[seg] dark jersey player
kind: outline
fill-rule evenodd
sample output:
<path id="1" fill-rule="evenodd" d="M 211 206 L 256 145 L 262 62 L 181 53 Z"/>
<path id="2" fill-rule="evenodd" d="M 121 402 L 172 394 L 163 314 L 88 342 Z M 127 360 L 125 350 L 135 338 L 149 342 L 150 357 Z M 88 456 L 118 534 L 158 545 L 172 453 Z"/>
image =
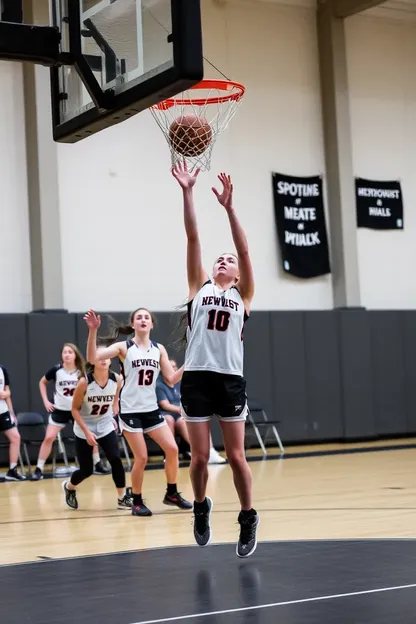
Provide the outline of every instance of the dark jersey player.
<path id="1" fill-rule="evenodd" d="M 222 185 L 222 191 L 212 190 L 226 212 L 237 253 L 222 253 L 215 262 L 211 279 L 202 266 L 201 249 L 193 199 L 193 187 L 196 182 L 199 170 L 190 175 L 185 164 L 178 163 L 171 171 L 183 190 L 184 218 L 187 240 L 187 270 L 189 290 L 187 341 L 184 370 L 181 386 L 181 403 L 190 438 L 191 454 L 190 474 L 194 492 L 194 536 L 199 546 L 206 546 L 211 540 L 210 516 L 213 504 L 211 499 L 206 496 L 208 473 L 207 467 L 210 449 L 210 421 L 213 415 L 218 415 L 227 456 L 232 469 L 234 481 L 241 505 L 239 517 L 240 532 L 237 548 L 237 556 L 246 557 L 253 553 L 257 544 L 257 527 L 260 519 L 252 506 L 252 484 L 251 473 L 245 457 L 244 440 L 247 411 L 246 384 L 243 375 L 243 327 L 249 313 L 254 291 L 254 279 L 247 241 L 233 206 L 233 186 L 229 176 L 220 173 L 219 179 Z"/>

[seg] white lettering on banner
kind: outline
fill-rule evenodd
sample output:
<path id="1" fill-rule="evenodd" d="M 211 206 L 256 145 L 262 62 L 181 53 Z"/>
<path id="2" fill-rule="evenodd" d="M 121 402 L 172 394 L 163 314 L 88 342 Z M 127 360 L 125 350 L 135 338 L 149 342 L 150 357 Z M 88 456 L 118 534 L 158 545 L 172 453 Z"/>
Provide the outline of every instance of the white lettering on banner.
<path id="1" fill-rule="evenodd" d="M 289 207 L 285 206 L 284 209 L 285 214 L 285 218 L 288 219 L 299 221 L 299 220 L 308 221 L 316 220 L 316 208 L 305 208 Z"/>
<path id="2" fill-rule="evenodd" d="M 373 207 L 369 207 L 369 215 L 371 216 L 386 217 L 391 217 L 391 210 L 388 208 Z"/>
<path id="3" fill-rule="evenodd" d="M 397 190 L 368 188 L 362 187 L 358 187 L 358 195 L 360 196 L 374 198 L 395 199 L 399 199 L 401 193 Z"/>
<path id="4" fill-rule="evenodd" d="M 318 232 L 312 233 L 302 234 L 285 231 L 285 243 L 291 245 L 298 247 L 312 246 L 319 245 L 321 241 L 320 241 Z"/>
<path id="5" fill-rule="evenodd" d="M 277 189 L 278 193 L 282 195 L 286 195 L 308 197 L 319 197 L 319 184 L 301 184 L 279 181 L 277 185 Z"/>

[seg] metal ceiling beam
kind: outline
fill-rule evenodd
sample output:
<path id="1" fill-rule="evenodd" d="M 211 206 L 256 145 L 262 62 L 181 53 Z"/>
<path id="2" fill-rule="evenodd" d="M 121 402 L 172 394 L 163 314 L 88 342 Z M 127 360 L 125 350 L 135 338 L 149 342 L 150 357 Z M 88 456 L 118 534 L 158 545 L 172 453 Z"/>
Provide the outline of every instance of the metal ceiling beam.
<path id="1" fill-rule="evenodd" d="M 341 18 L 345 18 L 374 7 L 383 4 L 387 0 L 332 0 L 333 8 L 333 13 L 336 17 Z"/>

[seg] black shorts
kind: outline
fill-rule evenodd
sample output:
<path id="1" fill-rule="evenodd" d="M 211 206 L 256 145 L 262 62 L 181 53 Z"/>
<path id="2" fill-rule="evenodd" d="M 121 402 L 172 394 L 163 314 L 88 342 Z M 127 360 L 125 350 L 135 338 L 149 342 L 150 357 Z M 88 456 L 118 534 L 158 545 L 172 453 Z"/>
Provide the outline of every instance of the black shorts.
<path id="1" fill-rule="evenodd" d="M 183 418 L 182 414 L 170 412 L 161 411 L 163 412 L 161 412 L 164 417 L 168 416 L 172 417 L 175 422 Z"/>
<path id="2" fill-rule="evenodd" d="M 70 422 L 73 422 L 72 412 L 70 411 L 56 409 L 49 414 L 49 421 L 48 419 L 49 424 L 63 428 Z"/>
<path id="3" fill-rule="evenodd" d="M 119 424 L 121 432 L 126 431 L 132 433 L 147 433 L 162 426 L 166 425 L 166 421 L 158 409 L 151 412 L 121 414 L 119 414 Z"/>
<path id="4" fill-rule="evenodd" d="M 0 415 L 0 431 L 6 431 L 16 426 L 15 422 L 11 416 L 9 411 L 5 412 Z"/>
<path id="5" fill-rule="evenodd" d="M 200 422 L 209 421 L 213 415 L 217 415 L 221 420 L 229 422 L 240 421 L 245 421 L 248 413 L 246 390 L 246 382 L 244 377 L 206 371 L 188 371 L 183 374 L 181 385 L 181 398 L 182 412 L 185 420 L 192 422 Z"/>

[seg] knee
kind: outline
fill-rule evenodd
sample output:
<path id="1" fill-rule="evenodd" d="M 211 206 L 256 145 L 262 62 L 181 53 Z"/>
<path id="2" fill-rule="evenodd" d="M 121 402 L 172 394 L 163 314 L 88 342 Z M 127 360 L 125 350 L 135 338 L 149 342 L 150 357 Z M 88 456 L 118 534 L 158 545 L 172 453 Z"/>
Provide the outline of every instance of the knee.
<path id="1" fill-rule="evenodd" d="M 195 452 L 192 448 L 191 453 L 191 463 L 194 468 L 199 469 L 203 469 L 208 465 L 209 459 L 209 449 L 207 452 L 203 451 L 197 451 Z"/>
<path id="2" fill-rule="evenodd" d="M 14 427 L 9 430 L 9 441 L 13 443 L 20 443 L 21 439 L 21 437 L 17 427 Z"/>
<path id="3" fill-rule="evenodd" d="M 244 449 L 236 449 L 227 454 L 227 458 L 232 469 L 233 470 L 241 470 L 247 463 Z"/>
<path id="4" fill-rule="evenodd" d="M 166 456 L 166 459 L 178 459 L 178 447 L 175 441 L 173 439 L 173 442 L 164 447 L 164 451 Z"/>
<path id="5" fill-rule="evenodd" d="M 58 434 L 52 431 L 48 432 L 47 430 L 46 435 L 44 441 L 52 444 L 55 440 Z"/>
<path id="6" fill-rule="evenodd" d="M 138 468 L 144 469 L 147 463 L 148 458 L 147 454 L 142 453 L 134 455 L 134 465 Z"/>

